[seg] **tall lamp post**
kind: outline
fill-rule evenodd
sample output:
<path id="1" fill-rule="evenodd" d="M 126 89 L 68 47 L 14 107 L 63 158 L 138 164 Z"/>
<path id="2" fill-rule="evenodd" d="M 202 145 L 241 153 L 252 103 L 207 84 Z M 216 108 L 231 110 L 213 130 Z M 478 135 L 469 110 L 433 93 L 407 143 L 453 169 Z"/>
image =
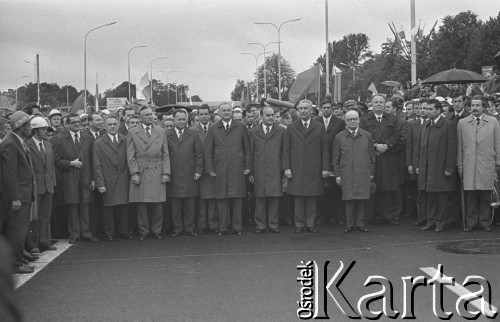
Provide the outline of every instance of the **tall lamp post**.
<path id="1" fill-rule="evenodd" d="M 94 28 L 88 31 L 85 36 L 84 41 L 84 110 L 86 113 L 87 106 L 87 102 L 86 83 L 86 43 L 87 37 L 92 31 L 105 27 L 115 24 L 117 22 L 110 22 L 112 23 L 105 24 Z"/>
<path id="2" fill-rule="evenodd" d="M 37 64 L 34 63 L 27 60 L 24 60 L 24 62 L 29 64 L 33 65 L 34 71 L 34 79 L 33 83 L 37 82 L 37 104 L 39 104 L 40 100 L 40 90 L 39 77 L 36 75 L 38 75 Z"/>
<path id="3" fill-rule="evenodd" d="M 280 38 L 280 34 L 281 28 L 284 24 L 301 20 L 301 18 L 296 18 L 298 19 L 293 19 L 282 22 L 279 26 L 279 27 L 274 24 L 275 23 L 263 22 L 257 22 L 254 24 L 267 25 L 271 25 L 275 27 L 278 33 L 278 74 L 279 82 L 278 95 L 278 99 L 281 100 L 281 56 L 280 45 L 281 41 Z"/>
<path id="4" fill-rule="evenodd" d="M 151 105 L 154 105 L 153 98 L 153 66 L 153 62 L 157 60 L 164 59 L 168 58 L 166 57 L 168 56 L 161 56 L 163 57 L 159 57 L 152 60 L 150 64 L 150 68 L 151 84 Z"/>
<path id="5" fill-rule="evenodd" d="M 188 79 L 185 77 L 181 77 L 183 78 L 178 78 L 178 79 L 174 81 L 175 87 L 176 96 L 175 100 L 175 104 L 179 103 L 178 102 L 178 92 L 177 94 L 178 87 L 177 82 L 182 79 Z"/>
<path id="6" fill-rule="evenodd" d="M 27 75 L 23 75 L 25 76 L 20 76 L 15 79 L 16 96 L 16 107 L 17 109 L 18 99 L 18 90 L 17 83 L 18 79 L 28 77 Z"/>
<path id="7" fill-rule="evenodd" d="M 264 45 L 260 43 L 255 42 L 251 42 L 246 44 L 253 45 L 258 45 L 262 47 L 263 49 L 262 55 L 263 53 L 264 55 L 264 95 L 266 99 L 267 97 L 267 85 L 266 64 L 265 57 L 267 46 L 278 43 L 279 42 L 271 42 Z"/>
<path id="8" fill-rule="evenodd" d="M 173 71 L 171 71 L 167 73 L 166 86 L 167 84 L 167 104 L 169 104 L 169 83 L 168 79 L 170 74 L 179 72 L 181 71 L 175 70 Z"/>
<path id="9" fill-rule="evenodd" d="M 254 57 L 256 66 L 256 96 L 258 99 L 259 95 L 259 91 L 258 78 L 258 58 L 262 55 L 266 53 L 261 53 L 257 55 L 250 53 L 246 53 L 246 52 L 244 53 L 240 53 L 244 55 L 249 55 L 253 57 Z"/>
<path id="10" fill-rule="evenodd" d="M 66 83 L 67 95 L 67 106 L 69 106 L 69 84 L 73 81 L 70 81 Z"/>
<path id="11" fill-rule="evenodd" d="M 131 101 L 131 91 L 130 68 L 130 53 L 133 49 L 147 47 L 147 45 L 138 45 L 140 46 L 136 46 L 129 49 L 128 54 L 128 96 L 129 104 Z"/>

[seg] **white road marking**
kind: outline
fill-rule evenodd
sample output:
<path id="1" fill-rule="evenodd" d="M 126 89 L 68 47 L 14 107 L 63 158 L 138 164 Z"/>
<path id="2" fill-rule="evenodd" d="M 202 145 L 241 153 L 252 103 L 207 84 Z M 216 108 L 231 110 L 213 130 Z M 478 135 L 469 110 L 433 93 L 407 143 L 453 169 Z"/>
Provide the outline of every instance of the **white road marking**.
<path id="1" fill-rule="evenodd" d="M 461 296 L 471 293 L 469 290 L 456 281 L 455 281 L 454 285 L 445 284 L 444 286 L 451 291 L 460 297 Z M 485 309 L 484 313 L 491 316 L 494 312 L 498 312 L 497 308 L 489 303 L 485 299 L 484 301 Z M 423 267 L 419 269 L 431 277 L 431 278 L 435 276 L 437 271 L 436 268 L 430 267 Z M 471 306 L 472 305 L 480 311 L 482 310 L 481 302 L 480 298 L 470 302 Z M 441 277 L 436 280 L 440 282 L 444 279 L 449 277 L 443 273 L 442 277 Z"/>
<path id="2" fill-rule="evenodd" d="M 70 247 L 73 246 L 67 242 L 68 240 L 59 239 L 57 243 L 53 245 L 57 247 L 57 250 L 51 251 L 46 251 L 41 253 L 39 259 L 34 262 L 28 264 L 35 267 L 34 273 L 30 274 L 14 274 L 13 278 L 15 287 L 17 289 L 33 277 L 51 262 Z"/>

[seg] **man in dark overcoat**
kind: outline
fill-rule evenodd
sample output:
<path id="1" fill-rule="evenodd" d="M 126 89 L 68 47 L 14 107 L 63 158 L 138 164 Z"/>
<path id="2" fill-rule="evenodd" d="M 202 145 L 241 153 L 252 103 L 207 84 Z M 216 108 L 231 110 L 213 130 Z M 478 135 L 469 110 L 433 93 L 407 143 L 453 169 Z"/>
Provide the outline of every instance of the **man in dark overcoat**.
<path id="1" fill-rule="evenodd" d="M 81 121 L 79 115 L 73 113 L 68 115 L 67 119 L 69 127 L 69 131 L 62 133 L 54 142 L 55 166 L 61 170 L 62 174 L 63 198 L 64 202 L 68 207 L 68 221 L 69 243 L 75 243 L 78 238 L 82 237 L 86 240 L 91 241 L 97 241 L 90 231 L 89 222 L 89 203 L 93 201 L 92 191 L 94 190 L 95 182 L 93 181 L 91 151 L 92 143 L 89 138 L 81 134 Z"/>
<path id="2" fill-rule="evenodd" d="M 103 208 L 104 230 L 107 241 L 113 241 L 115 233 L 114 211 L 120 219 L 120 233 L 122 238 L 131 240 L 134 237 L 129 233 L 128 224 L 128 205 L 129 185 L 130 177 L 128 169 L 126 137 L 118 132 L 120 122 L 116 116 L 112 115 L 106 118 L 105 125 L 108 132 L 95 141 L 94 146 L 93 153 L 94 173 L 96 188 L 102 196 Z"/>
<path id="3" fill-rule="evenodd" d="M 211 177 L 215 178 L 215 197 L 217 200 L 217 208 L 219 224 L 219 235 L 225 234 L 229 225 L 230 207 L 232 203 L 232 224 L 233 234 L 242 235 L 242 211 L 243 199 L 246 195 L 246 175 L 250 174 L 251 164 L 248 131 L 242 123 L 232 121 L 232 106 L 228 103 L 224 103 L 219 106 L 219 113 L 221 120 L 209 128 L 205 142 L 204 156 L 205 158 L 205 170 Z"/>
<path id="4" fill-rule="evenodd" d="M 317 209 L 317 197 L 323 195 L 323 179 L 328 177 L 330 168 L 330 160 L 327 136 L 324 126 L 311 118 L 312 110 L 312 103 L 308 100 L 301 100 L 297 108 L 299 119 L 287 127 L 284 143 L 283 152 L 283 159 L 285 174 L 288 180 L 287 187 L 287 193 L 294 196 L 294 203 L 295 233 L 302 233 L 306 227 L 309 232 L 316 233 L 315 222 L 315 217 Z"/>
<path id="5" fill-rule="evenodd" d="M 170 161 L 168 147 L 168 140 L 163 129 L 157 126 L 153 125 L 153 112 L 149 107 L 145 106 L 140 109 L 141 124 L 129 130 L 127 138 L 127 155 L 129 170 L 131 177 L 129 193 L 129 202 L 137 203 L 137 213 L 139 233 L 138 241 L 143 241 L 151 230 L 155 239 L 163 239 L 161 232 L 163 221 L 162 203 L 166 201 L 166 183 L 170 181 Z"/>
<path id="6" fill-rule="evenodd" d="M 214 184 L 215 184 L 215 179 L 205 172 L 204 170 L 200 179 L 199 178 L 200 194 L 198 205 L 198 211 L 199 211 L 196 222 L 197 226 L 197 234 L 203 234 L 208 229 L 213 232 L 218 231 L 218 225 L 216 215 L 216 204 Z M 202 104 L 198 110 L 199 123 L 195 124 L 191 129 L 198 133 L 202 147 L 204 157 L 204 146 L 209 127 L 214 126 L 210 121 L 210 107 L 206 104 Z"/>
<path id="7" fill-rule="evenodd" d="M 400 133 L 398 132 L 399 126 L 397 118 L 384 112 L 385 104 L 385 98 L 379 94 L 372 97 L 372 108 L 373 112 L 361 118 L 360 127 L 370 133 L 374 142 L 374 146 L 376 158 L 375 174 L 374 181 L 376 185 L 375 200 L 375 209 L 384 220 L 392 224 L 398 224 L 397 218 L 398 204 L 397 194 L 399 187 L 399 182 L 397 172 L 397 161 L 395 153 L 399 143 Z"/>
<path id="8" fill-rule="evenodd" d="M 344 204 L 342 201 L 342 193 L 339 186 L 333 182 L 336 180 L 333 177 L 325 179 L 326 183 L 323 196 L 320 198 L 319 221 L 327 223 L 331 217 L 340 223 L 344 222 L 345 218 Z M 346 125 L 345 121 L 333 115 L 333 106 L 331 100 L 324 100 L 321 105 L 322 116 L 317 118 L 317 121 L 325 127 L 328 144 L 328 155 L 331 155 L 333 145 L 336 135 L 345 129 Z"/>
<path id="9" fill-rule="evenodd" d="M 10 117 L 10 125 L 13 132 L 0 143 L 1 185 L 1 197 L 2 215 L 0 218 L 0 231 L 4 232 L 6 238 L 12 246 L 14 259 L 13 265 L 15 273 L 26 274 L 33 273 L 35 267 L 24 264 L 23 252 L 25 247 L 25 241 L 29 228 L 31 204 L 34 200 L 36 189 L 34 185 L 35 180 L 30 153 L 28 148 L 24 141 L 31 135 L 30 118 L 27 114 L 21 111 L 17 111 Z"/>
<path id="10" fill-rule="evenodd" d="M 336 136 L 333 147 L 332 154 L 333 171 L 336 178 L 336 182 L 342 189 L 342 197 L 345 203 L 346 217 L 346 227 L 344 231 L 347 234 L 357 228 L 364 233 L 368 231 L 365 225 L 364 218 L 366 202 L 370 197 L 370 191 L 371 181 L 374 177 L 375 157 L 373 146 L 373 141 L 369 133 L 359 128 L 359 123 L 360 119 L 359 114 L 356 110 L 346 112 L 345 119 L 347 123 L 347 128 Z"/>
<path id="11" fill-rule="evenodd" d="M 250 176 L 250 180 L 254 185 L 254 193 L 256 205 L 254 219 L 256 226 L 255 232 L 258 234 L 265 232 L 268 226 L 271 232 L 280 233 L 278 219 L 280 198 L 283 194 L 282 177 L 283 164 L 282 155 L 285 132 L 284 128 L 274 123 L 274 110 L 270 107 L 264 107 L 262 111 L 262 124 L 252 128 L 249 132 L 250 147 L 252 159 L 252 172 Z"/>
<path id="12" fill-rule="evenodd" d="M 422 127 L 419 140 L 417 159 L 418 186 L 419 190 L 423 191 L 423 204 L 426 210 L 427 224 L 419 230 L 429 230 L 433 229 L 437 232 L 443 232 L 446 222 L 446 214 L 448 210 L 449 198 L 452 192 L 456 191 L 458 183 L 454 174 L 456 168 L 457 154 L 457 134 L 455 126 L 452 122 L 441 115 L 443 109 L 441 103 L 435 99 L 431 99 L 427 104 L 427 113 L 429 118 Z"/>
<path id="13" fill-rule="evenodd" d="M 200 139 L 196 131 L 186 128 L 188 116 L 186 110 L 180 109 L 173 112 L 174 122 L 174 130 L 166 132 L 170 157 L 171 173 L 171 181 L 167 186 L 167 197 L 171 198 L 173 229 L 172 237 L 178 236 L 184 232 L 189 235 L 194 236 L 198 236 L 195 227 L 195 203 L 196 199 L 199 195 L 199 180 L 203 171 L 203 152 Z"/>
<path id="14" fill-rule="evenodd" d="M 31 120 L 31 127 L 33 131 L 33 137 L 26 142 L 30 150 L 33 167 L 34 171 L 37 190 L 36 207 L 37 211 L 33 217 L 37 218 L 35 226 L 37 228 L 35 233 L 37 238 L 34 247 L 38 248 L 38 251 L 56 250 L 56 247 L 50 245 L 51 235 L 50 224 L 52 209 L 52 199 L 56 183 L 55 168 L 54 153 L 52 144 L 47 139 L 47 130 L 48 124 L 43 117 L 36 117 Z"/>

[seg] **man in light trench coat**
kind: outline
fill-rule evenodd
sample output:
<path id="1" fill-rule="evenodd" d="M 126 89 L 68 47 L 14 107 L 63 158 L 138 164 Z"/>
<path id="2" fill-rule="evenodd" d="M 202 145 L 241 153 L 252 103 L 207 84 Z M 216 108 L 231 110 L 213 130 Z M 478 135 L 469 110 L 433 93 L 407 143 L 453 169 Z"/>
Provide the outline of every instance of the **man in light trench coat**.
<path id="1" fill-rule="evenodd" d="M 131 175 L 131 180 L 129 194 L 129 202 L 137 203 L 137 210 L 139 234 L 138 240 L 143 242 L 150 231 L 150 227 L 155 239 L 163 239 L 161 232 L 163 222 L 162 203 L 166 201 L 166 183 L 170 181 L 170 162 L 168 148 L 168 141 L 165 133 L 163 129 L 153 124 L 153 112 L 149 107 L 145 106 L 140 109 L 141 124 L 129 130 L 127 138 L 127 155 L 129 171 Z"/>

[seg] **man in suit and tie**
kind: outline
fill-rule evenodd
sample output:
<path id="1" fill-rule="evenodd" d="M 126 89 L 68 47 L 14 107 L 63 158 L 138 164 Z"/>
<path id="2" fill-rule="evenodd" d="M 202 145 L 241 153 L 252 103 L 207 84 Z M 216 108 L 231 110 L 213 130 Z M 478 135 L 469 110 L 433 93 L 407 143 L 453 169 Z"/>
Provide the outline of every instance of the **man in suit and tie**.
<path id="1" fill-rule="evenodd" d="M 246 194 L 246 176 L 251 172 L 251 164 L 248 131 L 242 123 L 232 121 L 232 105 L 228 103 L 222 103 L 219 107 L 219 113 L 222 119 L 211 127 L 209 128 L 205 144 L 205 171 L 212 177 L 215 182 L 215 197 L 217 200 L 217 208 L 219 223 L 219 235 L 225 234 L 228 228 L 230 220 L 230 207 L 232 204 L 232 225 L 233 233 L 237 235 L 242 235 L 242 213 L 243 199 Z"/>
<path id="2" fill-rule="evenodd" d="M 274 122 L 274 110 L 270 107 L 264 107 L 262 111 L 262 124 L 253 128 L 250 132 L 249 137 L 253 171 L 250 176 L 250 182 L 254 183 L 255 207 L 255 213 L 254 218 L 256 225 L 255 233 L 258 234 L 265 232 L 267 228 L 274 233 L 280 233 L 278 219 L 280 198 L 283 194 L 282 177 L 282 154 L 285 129 Z"/>
<path id="3" fill-rule="evenodd" d="M 174 237 L 178 236 L 184 232 L 189 235 L 194 236 L 198 235 L 195 229 L 195 198 L 199 196 L 199 180 L 203 171 L 203 153 L 201 145 L 201 141 L 197 133 L 193 130 L 186 128 L 188 116 L 186 110 L 180 109 L 173 112 L 174 122 L 174 130 L 167 133 L 172 176 L 171 181 L 167 186 L 167 197 L 171 197 L 172 213 L 172 218 L 174 229 L 172 236 Z"/>
<path id="4" fill-rule="evenodd" d="M 118 132 L 123 135 L 126 136 L 127 136 L 128 132 L 132 126 L 130 124 L 130 118 L 134 116 L 136 116 L 136 114 L 135 110 L 129 107 L 125 109 L 124 110 L 123 112 L 124 122 L 120 124 Z"/>
<path id="5" fill-rule="evenodd" d="M 53 142 L 56 167 L 60 169 L 62 173 L 62 178 L 61 182 L 64 202 L 67 206 L 68 210 L 68 220 L 69 242 L 71 244 L 75 243 L 78 238 L 82 237 L 86 240 L 94 242 L 97 241 L 90 230 L 89 221 L 89 205 L 93 200 L 92 190 L 93 192 L 95 185 L 92 175 L 93 170 L 92 165 L 92 143 L 87 136 L 82 135 L 81 128 L 81 120 L 78 114 L 72 113 L 68 115 L 68 121 L 69 131 L 62 134 Z"/>
<path id="6" fill-rule="evenodd" d="M 342 200 L 342 193 L 339 185 L 335 184 L 331 178 L 327 178 L 327 183 L 325 187 L 323 196 L 320 197 L 319 222 L 327 223 L 331 218 L 342 224 L 345 220 L 344 204 Z M 321 102 L 322 117 L 318 117 L 317 121 L 325 127 L 328 144 L 328 155 L 331 155 L 335 136 L 346 128 L 346 124 L 345 121 L 333 115 L 333 105 L 331 100 L 325 100 Z"/>
<path id="7" fill-rule="evenodd" d="M 114 213 L 116 212 L 120 220 L 120 235 L 122 238 L 132 240 L 133 236 L 129 234 L 128 225 L 128 193 L 130 177 L 128 169 L 127 156 L 126 137 L 118 133 L 119 121 L 116 116 L 111 115 L 106 118 L 105 125 L 107 133 L 94 142 L 93 155 L 94 175 L 96 184 L 96 188 L 102 196 L 103 206 L 104 231 L 107 241 L 112 242 L 115 236 L 115 230 Z"/>
<path id="8" fill-rule="evenodd" d="M 56 250 L 56 247 L 50 245 L 51 235 L 50 224 L 52 208 L 52 199 L 56 183 L 54 155 L 52 144 L 47 139 L 47 130 L 48 124 L 43 117 L 36 117 L 31 120 L 31 126 L 33 133 L 32 138 L 27 141 L 27 145 L 30 149 L 35 177 L 37 191 L 36 206 L 37 212 L 33 218 L 38 218 L 34 226 L 38 228 L 36 232 L 37 241 L 35 247 L 42 252 L 48 250 Z"/>
<path id="9" fill-rule="evenodd" d="M 323 179 L 328 177 L 330 173 L 330 160 L 328 144 L 325 127 L 321 124 L 311 118 L 312 110 L 312 102 L 308 100 L 301 100 L 297 108 L 300 119 L 288 126 L 286 132 L 283 150 L 283 166 L 285 170 L 285 175 L 288 180 L 287 193 L 294 196 L 294 205 L 295 233 L 302 233 L 306 227 L 308 232 L 316 233 L 315 221 L 317 197 L 323 195 Z"/>
<path id="10" fill-rule="evenodd" d="M 376 185 L 375 200 L 375 208 L 383 220 L 391 224 L 398 224 L 398 200 L 397 196 L 399 187 L 399 182 L 397 172 L 397 164 L 396 152 L 400 141 L 399 124 L 396 117 L 384 112 L 385 108 L 385 98 L 379 94 L 372 97 L 372 108 L 373 112 L 361 118 L 359 127 L 370 133 L 374 141 L 374 146 L 376 158 L 374 181 Z"/>
<path id="11" fill-rule="evenodd" d="M 448 119 L 452 120 L 454 122 L 455 126 L 458 125 L 459 120 L 460 120 L 467 117 L 471 114 L 466 108 L 465 110 L 465 95 L 460 92 L 455 92 L 455 93 L 452 98 L 454 113 L 454 114 L 449 115 Z"/>
<path id="12" fill-rule="evenodd" d="M 129 196 L 129 202 L 137 203 L 137 211 L 139 234 L 138 241 L 144 241 L 151 230 L 155 239 L 163 239 L 161 232 L 163 221 L 162 203 L 166 201 L 166 183 L 170 181 L 171 172 L 167 138 L 163 129 L 157 126 L 153 125 L 153 112 L 149 107 L 145 106 L 140 109 L 141 124 L 134 128 L 130 129 L 127 138 L 127 155 L 129 170 L 131 177 Z"/>
<path id="13" fill-rule="evenodd" d="M 34 184 L 34 176 L 29 149 L 24 141 L 31 135 L 30 116 L 21 111 L 17 111 L 11 116 L 10 123 L 13 132 L 0 143 L 0 157 L 1 171 L 2 175 L 0 180 L 1 189 L 2 216 L 0 219 L 0 231 L 4 232 L 6 238 L 10 243 L 13 248 L 14 256 L 14 269 L 16 273 L 25 274 L 33 273 L 34 267 L 26 264 L 23 257 L 23 253 L 25 246 L 25 241 L 29 228 L 31 204 L 34 200 L 35 189 Z"/>
<path id="14" fill-rule="evenodd" d="M 197 218 L 197 234 L 203 234 L 208 229 L 214 232 L 218 230 L 218 225 L 216 215 L 216 205 L 214 185 L 214 179 L 211 177 L 204 171 L 199 181 L 200 189 L 200 196 L 198 206 L 199 212 Z M 206 104 L 202 104 L 198 110 L 199 123 L 190 128 L 198 133 L 202 146 L 203 154 L 204 156 L 204 145 L 209 127 L 214 126 L 210 122 L 210 107 Z"/>

